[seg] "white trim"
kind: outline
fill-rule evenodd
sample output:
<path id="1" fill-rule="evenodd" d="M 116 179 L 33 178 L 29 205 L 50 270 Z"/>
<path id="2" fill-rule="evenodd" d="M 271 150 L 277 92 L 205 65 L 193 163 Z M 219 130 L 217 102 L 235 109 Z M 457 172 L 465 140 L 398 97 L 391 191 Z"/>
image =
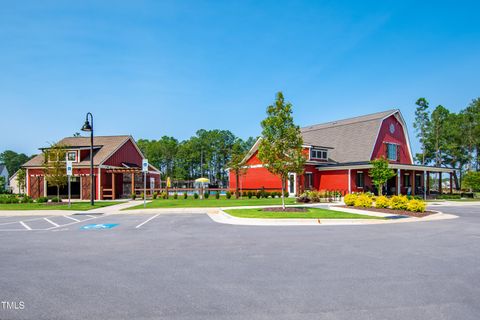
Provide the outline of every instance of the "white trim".
<path id="1" fill-rule="evenodd" d="M 262 138 L 260 136 L 251 148 L 247 153 L 243 159 L 242 162 L 244 162 L 248 161 L 258 148 L 258 146 Z"/>
<path id="2" fill-rule="evenodd" d="M 294 197 L 297 193 L 297 174 L 295 173 L 288 173 L 287 184 L 287 189 L 289 197 Z M 293 186 L 293 193 L 290 192 L 290 177 L 293 176 L 293 181 L 294 179 Z"/>
<path id="3" fill-rule="evenodd" d="M 416 165 L 404 165 L 400 164 L 390 163 L 388 167 L 393 169 L 412 170 L 423 170 L 431 172 L 441 172 L 450 173 L 455 169 L 440 167 L 432 167 Z M 358 169 L 368 169 L 372 168 L 372 164 L 361 164 L 357 165 L 345 166 L 338 165 L 340 166 L 336 166 L 318 167 L 317 170 L 320 171 L 335 171 L 339 170 Z"/>
<path id="4" fill-rule="evenodd" d="M 351 193 L 352 192 L 351 183 L 351 169 L 348 169 L 348 193 Z"/>

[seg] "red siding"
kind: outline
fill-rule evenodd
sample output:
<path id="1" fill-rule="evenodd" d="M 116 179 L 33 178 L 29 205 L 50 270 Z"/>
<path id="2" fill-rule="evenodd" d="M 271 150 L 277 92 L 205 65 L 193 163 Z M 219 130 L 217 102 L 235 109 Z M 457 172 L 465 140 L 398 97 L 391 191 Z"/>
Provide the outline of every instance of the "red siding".
<path id="1" fill-rule="evenodd" d="M 318 176 L 319 179 L 318 190 L 340 190 L 348 193 L 348 170 L 336 170 L 334 171 L 327 171 L 321 172 Z"/>
<path id="2" fill-rule="evenodd" d="M 135 164 L 141 167 L 142 161 L 142 157 L 134 145 L 131 140 L 129 140 L 113 154 L 110 158 L 105 161 L 104 165 L 118 166 L 122 166 L 122 162 L 125 162 Z"/>
<path id="3" fill-rule="evenodd" d="M 400 160 L 395 163 L 412 164 L 409 151 L 407 141 L 404 132 L 402 124 L 393 115 L 385 119 L 382 123 L 374 150 L 372 156 L 371 160 L 382 157 L 386 157 L 386 148 L 385 144 L 386 142 L 398 144 L 400 147 L 399 156 Z M 390 131 L 390 125 L 393 124 L 395 128 L 393 135 Z"/>
<path id="4" fill-rule="evenodd" d="M 240 177 L 240 187 L 243 189 L 255 189 L 255 190 L 264 188 L 270 190 L 281 190 L 281 181 L 279 177 L 272 174 L 265 168 L 261 167 L 256 168 L 249 168 L 246 173 L 246 174 Z M 230 171 L 230 177 L 229 175 L 230 183 L 230 189 L 236 189 L 236 179 L 234 171 Z"/>

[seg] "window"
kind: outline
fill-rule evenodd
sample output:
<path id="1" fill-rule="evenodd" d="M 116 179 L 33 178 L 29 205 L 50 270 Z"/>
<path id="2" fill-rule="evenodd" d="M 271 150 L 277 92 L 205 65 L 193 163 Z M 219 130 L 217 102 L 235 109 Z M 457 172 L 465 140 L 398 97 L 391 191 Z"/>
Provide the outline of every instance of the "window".
<path id="1" fill-rule="evenodd" d="M 409 188 L 407 187 L 411 187 L 411 182 L 410 175 L 411 174 L 408 173 L 404 174 L 404 182 L 403 186 Z"/>
<path id="2" fill-rule="evenodd" d="M 70 161 L 76 162 L 76 157 L 77 153 L 74 151 L 71 151 L 67 152 L 67 160 Z"/>
<path id="3" fill-rule="evenodd" d="M 396 161 L 398 160 L 397 151 L 398 146 L 395 144 L 387 143 L 387 159 L 389 160 Z"/>
<path id="4" fill-rule="evenodd" d="M 328 156 L 327 151 L 326 149 L 313 149 L 312 147 L 310 157 L 313 159 L 328 160 Z"/>
<path id="5" fill-rule="evenodd" d="M 313 174 L 310 172 L 306 172 L 305 175 L 305 189 L 311 189 L 313 186 Z"/>
<path id="6" fill-rule="evenodd" d="M 356 184 L 357 188 L 364 188 L 364 175 L 363 171 L 357 171 L 356 176 Z"/>

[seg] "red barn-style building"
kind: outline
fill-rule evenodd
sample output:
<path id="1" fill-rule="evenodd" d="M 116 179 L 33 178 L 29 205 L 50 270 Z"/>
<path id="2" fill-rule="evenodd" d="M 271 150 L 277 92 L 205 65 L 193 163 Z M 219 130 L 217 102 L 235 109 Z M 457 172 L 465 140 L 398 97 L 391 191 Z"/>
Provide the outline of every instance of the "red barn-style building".
<path id="1" fill-rule="evenodd" d="M 125 135 L 121 136 L 94 136 L 93 152 L 95 191 L 95 199 L 114 199 L 128 197 L 138 188 L 143 188 L 142 160 L 144 156 L 131 136 Z M 66 156 L 68 160 L 73 161 L 73 175 L 71 179 L 71 195 L 73 199 L 90 199 L 90 137 L 70 137 L 60 140 L 57 144 L 66 149 Z M 26 193 L 33 198 L 44 196 L 57 196 L 56 187 L 49 186 L 44 176 L 44 153 L 34 157 L 22 166 L 26 171 Z M 156 189 L 160 187 L 160 172 L 151 165 L 147 175 L 148 187 L 150 187 L 151 178 Z M 68 195 L 66 186 L 59 191 L 62 196 Z M 41 148 L 44 150 L 49 148 Z"/>
<path id="2" fill-rule="evenodd" d="M 289 175 L 288 184 L 288 194 L 293 196 L 310 189 L 321 190 L 340 191 L 344 193 L 368 191 L 377 192 L 368 173 L 371 166 L 370 161 L 384 156 L 390 163 L 390 167 L 396 172 L 396 176 L 389 180 L 384 191 L 388 194 L 399 194 L 426 195 L 430 193 L 430 188 L 427 177 L 433 172 L 438 174 L 449 173 L 452 179 L 452 170 L 447 168 L 414 165 L 406 124 L 399 110 L 389 110 L 387 111 L 301 128 L 304 144 L 304 150 L 307 160 L 303 174 L 298 176 L 294 173 Z M 257 157 L 260 138 L 246 156 L 246 173 L 240 177 L 239 188 L 243 190 L 281 190 L 281 182 L 279 177 L 271 174 Z M 230 189 L 236 189 L 235 173 L 230 171 Z"/>

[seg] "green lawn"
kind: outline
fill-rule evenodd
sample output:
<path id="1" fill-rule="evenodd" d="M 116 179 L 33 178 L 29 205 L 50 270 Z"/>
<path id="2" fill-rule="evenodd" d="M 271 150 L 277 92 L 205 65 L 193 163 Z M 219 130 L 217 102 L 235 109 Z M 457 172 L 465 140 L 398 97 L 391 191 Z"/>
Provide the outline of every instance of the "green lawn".
<path id="1" fill-rule="evenodd" d="M 85 211 L 93 209 L 100 208 L 117 204 L 123 203 L 124 202 L 106 201 L 96 201 L 94 206 L 92 207 L 89 202 L 72 202 L 69 209 L 68 204 L 62 205 L 47 205 L 43 203 L 36 203 L 14 204 L 0 204 L 0 210 L 64 210 Z"/>
<path id="2" fill-rule="evenodd" d="M 308 212 L 287 212 L 277 211 L 279 212 L 264 211 L 261 209 L 231 209 L 224 211 L 233 216 L 243 218 L 249 218 L 284 219 L 289 218 L 312 219 L 384 219 L 384 218 L 366 215 L 354 214 L 350 213 L 342 212 L 319 208 L 308 208 Z"/>
<path id="3" fill-rule="evenodd" d="M 246 206 L 281 205 L 282 202 L 280 198 L 269 198 L 265 199 L 263 198 L 259 199 L 255 198 L 249 199 L 248 198 L 242 199 L 230 199 L 222 198 L 218 199 L 212 198 L 200 200 L 191 198 L 183 199 L 171 199 L 158 199 L 147 203 L 146 208 L 181 208 L 204 207 L 223 207 Z M 285 198 L 285 204 L 294 204 L 296 203 L 294 198 Z M 143 204 L 136 206 L 124 210 L 143 209 Z"/>

